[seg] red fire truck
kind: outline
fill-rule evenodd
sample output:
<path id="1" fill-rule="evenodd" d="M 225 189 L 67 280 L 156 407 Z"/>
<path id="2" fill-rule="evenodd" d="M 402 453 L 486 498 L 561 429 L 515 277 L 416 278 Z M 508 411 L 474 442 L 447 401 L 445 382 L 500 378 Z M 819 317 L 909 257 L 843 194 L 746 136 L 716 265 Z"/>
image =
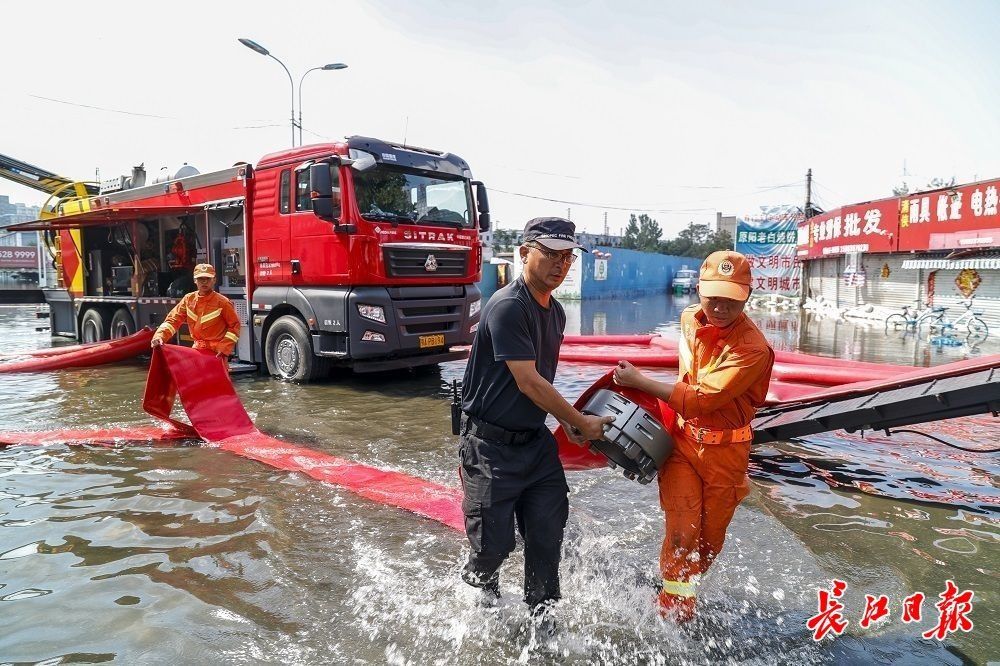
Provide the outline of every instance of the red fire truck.
<path id="1" fill-rule="evenodd" d="M 286 380 L 309 381 L 321 377 L 334 364 L 365 372 L 407 368 L 463 358 L 468 352 L 450 348 L 471 344 L 479 320 L 481 259 L 479 232 L 490 228 L 485 185 L 473 179 L 467 162 L 452 154 L 355 136 L 340 142 L 297 147 L 263 156 L 256 165 L 241 163 L 224 170 L 203 174 L 188 166 L 146 182 L 145 169 L 98 184 L 75 183 L 41 219 L 11 228 L 44 231 L 58 254 L 62 288 L 46 290 L 53 334 L 73 336 L 85 342 L 125 336 L 144 326 L 157 326 L 183 294 L 194 289 L 190 274 L 195 263 L 213 262 L 219 274 L 218 290 L 232 299 L 244 325 L 235 352 L 241 362 L 253 363 Z M 26 183 L 25 169 L 12 173 Z"/>

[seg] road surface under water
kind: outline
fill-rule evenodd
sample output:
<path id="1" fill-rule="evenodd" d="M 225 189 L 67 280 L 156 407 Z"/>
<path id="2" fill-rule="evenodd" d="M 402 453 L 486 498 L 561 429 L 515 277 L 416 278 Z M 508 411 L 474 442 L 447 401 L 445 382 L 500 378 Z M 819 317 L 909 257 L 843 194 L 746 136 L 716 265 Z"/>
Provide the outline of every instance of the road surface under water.
<path id="1" fill-rule="evenodd" d="M 497 611 L 480 611 L 458 576 L 465 554 L 465 538 L 438 524 L 355 497 L 346 491 L 200 446 L 20 447 L 0 448 L 0 661 L 159 663 L 621 663 L 983 663 L 1000 656 L 998 456 L 958 452 L 920 437 L 866 439 L 834 433 L 756 449 L 752 460 L 753 492 L 736 513 L 723 554 L 702 584 L 700 619 L 681 629 L 654 613 L 652 588 L 663 525 L 654 487 L 640 486 L 609 470 L 569 473 L 571 511 L 562 570 L 564 599 L 556 614 L 562 630 L 554 641 L 540 641 L 528 630 L 520 594 L 522 557 L 517 551 L 502 568 L 503 603 Z M 449 433 L 447 386 L 464 371 L 462 362 L 430 370 L 370 377 L 338 376 L 320 385 L 296 386 L 257 376 L 235 377 L 236 388 L 260 430 L 340 456 L 456 485 L 456 441 Z M 0 375 L 0 430 L 148 425 L 139 405 L 146 367 L 139 361 L 115 366 L 32 375 Z M 854 324 L 783 314 L 753 314 L 776 347 L 863 360 L 932 365 L 996 350 L 933 346 Z M 568 304 L 568 333 L 676 333 L 677 314 L 691 299 L 661 297 Z M 940 641 L 919 638 L 938 619 L 935 605 L 947 579 L 975 592 L 974 629 Z M 844 636 L 816 644 L 804 623 L 817 609 L 817 590 L 836 578 L 847 582 Z M 0 308 L 0 346 L 4 352 L 53 345 L 30 308 Z M 574 399 L 605 370 L 596 366 L 561 364 L 556 384 L 565 397 Z M 865 629 L 859 627 L 866 595 L 888 595 L 891 617 Z M 918 590 L 927 596 L 920 624 L 901 623 L 902 599 Z M 996 424 L 983 419 L 965 424 L 964 432 L 978 443 L 997 439 Z M 953 494 L 953 503 L 914 501 L 914 487 Z M 869 488 L 869 493 L 829 485 L 823 478 Z"/>

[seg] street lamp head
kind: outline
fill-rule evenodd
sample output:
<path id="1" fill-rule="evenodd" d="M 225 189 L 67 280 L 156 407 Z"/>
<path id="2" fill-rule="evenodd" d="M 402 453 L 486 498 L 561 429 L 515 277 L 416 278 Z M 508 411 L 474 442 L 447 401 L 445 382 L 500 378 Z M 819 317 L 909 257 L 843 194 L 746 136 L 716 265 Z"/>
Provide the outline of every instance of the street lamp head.
<path id="1" fill-rule="evenodd" d="M 346 69 L 349 65 L 342 63 L 333 63 L 325 65 L 320 69 L 327 70 L 339 70 Z"/>
<path id="2" fill-rule="evenodd" d="M 245 46 L 258 53 L 266 56 L 270 55 L 269 51 L 265 48 L 259 44 L 247 38 L 238 38 L 238 41 Z"/>

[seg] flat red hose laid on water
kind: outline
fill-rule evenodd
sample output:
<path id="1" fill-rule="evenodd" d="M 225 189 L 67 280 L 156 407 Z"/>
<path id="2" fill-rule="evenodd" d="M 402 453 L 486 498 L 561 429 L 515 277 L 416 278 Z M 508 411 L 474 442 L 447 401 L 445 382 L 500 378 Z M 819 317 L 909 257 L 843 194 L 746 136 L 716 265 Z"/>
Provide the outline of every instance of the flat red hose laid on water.
<path id="1" fill-rule="evenodd" d="M 92 343 L 73 345 L 67 345 L 30 350 L 25 350 L 8 353 L 0 353 L 0 361 L 4 361 L 14 359 L 35 358 L 52 356 L 75 352 L 85 349 L 91 348 L 105 343 L 107 341 L 100 341 Z"/>
<path id="2" fill-rule="evenodd" d="M 640 367 L 655 368 L 678 368 L 679 358 L 676 341 L 656 336 L 572 336 L 568 345 L 564 340 L 559 357 L 561 361 L 570 362 L 614 365 L 620 360 L 626 360 Z M 887 365 L 832 359 L 794 352 L 775 352 L 776 360 L 772 377 L 783 382 L 825 386 L 832 386 L 860 381 L 886 380 L 913 369 L 908 367 Z"/>
<path id="3" fill-rule="evenodd" d="M 147 327 L 134 334 L 126 337 L 100 343 L 76 346 L 65 351 L 61 348 L 57 351 L 42 350 L 38 353 L 32 353 L 31 357 L 23 360 L 0 363 L 0 374 L 11 373 L 42 372 L 70 368 L 89 367 L 111 363 L 127 359 L 149 352 L 153 331 Z"/>
<path id="4" fill-rule="evenodd" d="M 651 334 L 645 334 L 641 335 L 565 335 L 561 344 L 566 345 L 584 344 L 588 345 L 611 345 L 632 344 L 649 345 L 652 340 L 658 336 Z"/>
<path id="5" fill-rule="evenodd" d="M 962 360 L 927 368 L 911 368 L 909 372 L 895 374 L 891 379 L 858 381 L 806 392 L 798 396 L 788 395 L 783 398 L 782 403 L 811 403 L 819 401 L 830 401 L 863 394 L 889 390 L 915 384 L 992 369 L 1000 369 L 1000 353 L 975 359 Z"/>
<path id="6" fill-rule="evenodd" d="M 107 444 L 122 441 L 149 441 L 204 440 L 213 446 L 280 469 L 294 471 L 343 487 L 364 498 L 410 511 L 458 530 L 464 529 L 460 490 L 401 473 L 352 462 L 316 450 L 279 440 L 260 432 L 246 412 L 230 380 L 226 365 L 213 354 L 171 344 L 154 349 L 142 406 L 150 414 L 165 421 L 168 428 L 139 427 L 88 431 L 70 430 L 33 433 L 0 433 L 0 443 L 20 444 L 73 443 Z M 851 370 L 826 365 L 810 367 L 793 363 L 779 364 L 778 371 L 798 381 L 808 381 L 823 373 L 828 381 L 856 381 L 834 388 L 772 380 L 769 402 L 802 402 L 853 395 L 1000 366 L 1000 355 L 903 373 L 892 372 L 893 379 L 856 382 L 867 375 L 858 368 Z M 147 329 L 129 338 L 93 345 L 49 357 L 41 356 L 26 363 L 42 362 L 32 370 L 95 365 L 148 351 L 151 332 Z M 607 466 L 607 458 L 570 442 L 560 428 L 555 433 L 564 467 L 569 470 L 601 468 Z M 615 389 L 667 423 L 674 422 L 673 412 L 663 402 L 633 389 Z M 575 404 L 583 406 L 595 391 L 610 385 L 612 372 L 608 372 L 584 393 Z M 178 397 L 192 423 L 188 424 L 171 418 L 171 412 Z M 601 361 L 612 365 L 621 356 L 607 356 Z"/>
<path id="7" fill-rule="evenodd" d="M 226 366 L 213 354 L 173 345 L 165 345 L 155 349 L 143 399 L 143 408 L 152 415 L 165 420 L 179 430 L 188 429 L 213 446 L 280 469 L 300 472 L 313 478 L 340 486 L 370 500 L 404 509 L 442 523 L 457 530 L 464 530 L 464 518 L 461 508 L 461 491 L 402 473 L 355 463 L 271 437 L 258 430 L 243 407 L 230 380 Z M 190 426 L 169 417 L 175 396 L 179 396 L 191 422 Z"/>

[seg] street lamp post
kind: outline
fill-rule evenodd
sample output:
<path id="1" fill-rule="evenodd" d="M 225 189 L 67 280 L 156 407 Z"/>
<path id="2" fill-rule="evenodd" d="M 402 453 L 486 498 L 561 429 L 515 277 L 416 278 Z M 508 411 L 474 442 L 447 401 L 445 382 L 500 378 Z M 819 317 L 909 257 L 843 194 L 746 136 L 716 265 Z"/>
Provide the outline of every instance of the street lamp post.
<path id="1" fill-rule="evenodd" d="M 307 74 L 313 71 L 320 70 L 325 70 L 325 71 L 346 69 L 348 66 L 343 63 L 333 63 L 322 66 L 311 68 L 304 73 L 300 79 L 298 90 L 298 117 L 299 139 L 299 145 L 303 145 L 302 103 L 302 89 L 304 80 Z"/>
<path id="2" fill-rule="evenodd" d="M 295 115 L 295 88 L 293 79 L 288 69 L 283 62 L 274 56 L 264 47 L 250 39 L 246 38 L 239 38 L 238 41 L 245 46 L 256 52 L 269 57 L 273 59 L 282 66 L 288 76 L 291 88 L 291 122 L 292 146 L 295 147 L 295 128 L 296 124 Z"/>

